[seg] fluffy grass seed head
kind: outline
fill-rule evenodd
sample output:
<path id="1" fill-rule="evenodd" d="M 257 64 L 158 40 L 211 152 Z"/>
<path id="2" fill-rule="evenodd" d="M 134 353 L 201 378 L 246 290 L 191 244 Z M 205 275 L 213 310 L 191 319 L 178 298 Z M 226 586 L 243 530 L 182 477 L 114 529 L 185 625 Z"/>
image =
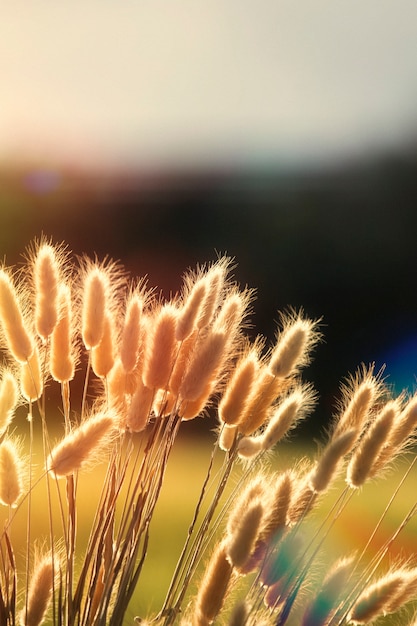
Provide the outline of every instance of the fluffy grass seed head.
<path id="1" fill-rule="evenodd" d="M 179 406 L 178 413 L 184 421 L 189 421 L 202 414 L 206 408 L 209 402 L 214 390 L 215 384 L 215 380 L 209 380 L 209 381 L 199 397 L 193 400 L 183 400 Z"/>
<path id="2" fill-rule="evenodd" d="M 21 363 L 20 380 L 20 387 L 22 395 L 28 402 L 34 402 L 42 396 L 44 383 L 43 382 L 43 376 L 39 352 L 37 345 L 26 363 Z"/>
<path id="3" fill-rule="evenodd" d="M 226 532 L 229 535 L 233 535 L 235 528 L 239 526 L 240 520 L 242 516 L 249 506 L 255 503 L 262 501 L 266 490 L 266 476 L 261 472 L 248 481 L 235 500 L 228 516 Z"/>
<path id="4" fill-rule="evenodd" d="M 179 393 L 183 400 L 190 401 L 196 400 L 202 395 L 209 384 L 214 384 L 228 355 L 229 342 L 229 338 L 225 330 L 211 331 L 197 343 L 192 353 L 191 358 L 183 378 L 179 389 Z"/>
<path id="5" fill-rule="evenodd" d="M 91 349 L 91 367 L 96 376 L 100 378 L 106 378 L 115 364 L 115 353 L 116 349 L 115 344 L 115 333 L 116 335 L 115 322 L 112 313 L 106 311 L 104 315 L 103 326 L 103 333 L 100 342 Z"/>
<path id="6" fill-rule="evenodd" d="M 55 578 L 57 583 L 60 565 L 57 558 L 48 554 L 38 559 L 31 577 L 27 601 L 27 611 L 24 607 L 20 613 L 20 626 L 39 626 L 43 623 L 52 598 L 52 592 Z"/>
<path id="7" fill-rule="evenodd" d="M 4 505 L 14 507 L 23 491 L 23 464 L 20 456 L 19 447 L 12 439 L 5 439 L 0 445 L 0 503 Z"/>
<path id="8" fill-rule="evenodd" d="M 225 545 L 221 543 L 217 545 L 208 564 L 197 592 L 194 620 L 193 621 L 194 626 L 207 626 L 212 623 L 221 610 L 231 584 L 233 567 L 228 557 Z"/>
<path id="9" fill-rule="evenodd" d="M 296 386 L 280 403 L 275 410 L 264 431 L 261 436 L 261 446 L 263 450 L 267 450 L 271 448 L 285 436 L 292 429 L 296 426 L 299 421 L 305 417 L 314 404 L 315 394 L 311 385 L 306 384 Z"/>
<path id="10" fill-rule="evenodd" d="M 396 598 L 403 594 L 408 581 L 408 572 L 400 568 L 392 571 L 385 575 L 375 582 L 366 587 L 355 602 L 348 616 L 348 622 L 355 624 L 367 624 L 382 615 L 387 613 L 389 608 L 396 605 Z"/>
<path id="11" fill-rule="evenodd" d="M 140 432 L 144 430 L 150 418 L 155 394 L 154 390 L 145 386 L 141 380 L 138 383 L 135 393 L 132 395 L 129 407 L 126 413 L 126 428 L 131 432 Z"/>
<path id="12" fill-rule="evenodd" d="M 73 379 L 75 372 L 76 359 L 74 333 L 74 329 L 72 310 L 71 293 L 69 286 L 64 283 L 60 283 L 58 290 L 58 319 L 51 336 L 49 367 L 51 375 L 55 381 L 62 383 Z"/>
<path id="13" fill-rule="evenodd" d="M 405 566 L 400 568 L 404 574 L 404 583 L 403 587 L 392 599 L 385 608 L 386 614 L 394 613 L 403 607 L 407 603 L 417 598 L 417 567 L 411 568 Z"/>
<path id="14" fill-rule="evenodd" d="M 134 292 L 130 296 L 127 302 L 120 344 L 120 360 L 126 372 L 130 372 L 135 368 L 141 347 L 141 319 L 144 306 L 144 299 L 140 293 Z"/>
<path id="15" fill-rule="evenodd" d="M 258 567 L 264 560 L 267 554 L 278 540 L 284 533 L 287 526 L 288 511 L 293 490 L 294 474 L 292 469 L 282 473 L 274 485 L 274 479 L 269 477 L 270 488 L 265 490 L 261 497 L 264 513 L 262 517 L 256 542 L 250 557 L 246 562 L 244 567 L 241 573 L 249 573 Z"/>
<path id="16" fill-rule="evenodd" d="M 264 499 L 265 514 L 262 523 L 259 536 L 260 540 L 267 544 L 273 537 L 287 525 L 288 517 L 288 512 L 291 501 L 295 477 L 293 470 L 287 470 L 280 475 L 275 483 L 266 493 Z"/>
<path id="17" fill-rule="evenodd" d="M 58 291 L 60 280 L 60 261 L 61 255 L 58 248 L 46 242 L 40 242 L 32 257 L 32 271 L 34 287 L 34 313 L 35 329 L 38 335 L 45 341 L 52 333 L 58 320 Z"/>
<path id="18" fill-rule="evenodd" d="M 183 341 L 189 337 L 196 327 L 197 322 L 202 312 L 203 307 L 207 294 L 207 286 L 208 288 L 206 277 L 202 277 L 190 287 L 184 298 L 184 302 L 179 312 L 176 330 L 176 338 L 179 342 Z"/>
<path id="19" fill-rule="evenodd" d="M 205 290 L 206 292 L 196 320 L 196 327 L 200 330 L 206 327 L 211 323 L 214 316 L 221 301 L 222 292 L 224 288 L 227 274 L 230 263 L 230 259 L 226 257 L 222 257 L 219 261 L 207 270 L 204 275 Z"/>
<path id="20" fill-rule="evenodd" d="M 61 440 L 52 450 L 46 461 L 46 469 L 49 471 L 57 478 L 63 477 L 71 474 L 99 459 L 108 446 L 117 425 L 116 415 L 109 411 L 107 412 L 100 412 L 87 419 L 79 426 Z"/>
<path id="21" fill-rule="evenodd" d="M 281 380 L 272 374 L 267 366 L 262 366 L 249 394 L 245 408 L 241 418 L 238 423 L 238 431 L 242 434 L 246 436 L 250 435 L 263 425 L 268 418 L 271 412 L 271 406 L 278 397 L 285 389 Z"/>
<path id="22" fill-rule="evenodd" d="M 236 366 L 228 382 L 224 393 L 219 403 L 218 410 L 219 419 L 222 423 L 230 425 L 236 425 L 240 420 L 245 411 L 248 399 L 259 368 L 259 363 L 258 350 L 255 348 L 242 356 Z"/>
<path id="23" fill-rule="evenodd" d="M 137 387 L 141 380 L 140 372 L 135 369 L 131 372 L 127 373 L 124 369 L 122 364 L 119 358 L 116 358 L 116 361 L 107 378 L 109 402 L 111 406 L 122 409 L 125 405 L 127 399 L 134 394 Z"/>
<path id="24" fill-rule="evenodd" d="M 19 400 L 19 390 L 18 383 L 13 373 L 8 369 L 4 369 L 0 374 L 0 437 L 2 436 L 10 424 L 13 418 L 14 412 Z"/>
<path id="25" fill-rule="evenodd" d="M 172 303 L 167 303 L 159 308 L 155 313 L 154 318 L 149 326 L 150 335 L 147 339 L 142 374 L 143 382 L 145 386 L 151 389 L 167 389 L 175 360 L 178 350 L 178 343 L 176 339 L 176 327 L 178 316 L 178 310 Z"/>
<path id="26" fill-rule="evenodd" d="M 414 394 L 402 409 L 397 415 L 390 433 L 388 439 L 387 445 L 390 450 L 395 450 L 402 449 L 408 445 L 413 439 L 417 425 L 417 394 Z"/>
<path id="27" fill-rule="evenodd" d="M 240 291 L 236 288 L 231 288 L 226 296 L 220 309 L 213 323 L 213 327 L 214 331 L 227 332 L 231 345 L 235 341 L 243 327 L 244 318 L 248 313 L 248 309 L 253 293 L 249 290 Z"/>
<path id="28" fill-rule="evenodd" d="M 338 420 L 335 427 L 334 434 L 338 434 L 346 430 L 355 429 L 360 430 L 368 420 L 371 409 L 381 398 L 383 391 L 383 386 L 381 380 L 373 374 L 373 367 L 367 368 L 363 366 L 356 375 L 351 377 L 348 381 L 342 388 L 342 398 L 338 415 Z"/>
<path id="29" fill-rule="evenodd" d="M 316 493 L 322 493 L 327 490 L 333 479 L 336 475 L 344 458 L 353 448 L 358 438 L 358 433 L 356 429 L 351 429 L 334 436 L 326 446 L 317 460 L 309 476 L 309 484 L 312 490 Z"/>
<path id="30" fill-rule="evenodd" d="M 105 317 L 106 312 L 114 309 L 115 295 L 120 284 L 120 278 L 117 273 L 117 269 L 114 263 L 105 264 L 86 260 L 82 269 L 82 293 L 81 322 L 81 333 L 83 342 L 86 349 L 90 350 L 99 344 L 104 333 Z"/>
<path id="31" fill-rule="evenodd" d="M 173 366 L 172 372 L 169 379 L 169 389 L 173 395 L 178 396 L 182 382 L 191 364 L 194 352 L 198 343 L 199 335 L 199 331 L 196 330 L 179 344 L 178 351 Z"/>
<path id="32" fill-rule="evenodd" d="M 234 516 L 235 526 L 233 529 L 229 523 L 228 527 L 228 536 L 226 542 L 226 548 L 228 557 L 235 568 L 239 571 L 246 563 L 254 549 L 264 511 L 261 501 L 254 500 L 242 514 L 238 519 Z"/>
<path id="33" fill-rule="evenodd" d="M 5 268 L 0 268 L 0 326 L 8 349 L 13 358 L 18 362 L 22 363 L 26 363 L 32 354 L 34 347 L 34 341 L 28 329 L 16 288 L 9 272 Z"/>
<path id="34" fill-rule="evenodd" d="M 366 433 L 353 454 L 348 466 L 346 479 L 349 486 L 353 488 L 357 488 L 361 486 L 372 473 L 379 454 L 386 442 L 398 411 L 398 404 L 394 401 L 389 401 L 383 408 L 369 427 Z"/>
<path id="35" fill-rule="evenodd" d="M 272 374 L 280 378 L 286 378 L 293 375 L 303 367 L 309 363 L 311 350 L 319 340 L 320 335 L 317 329 L 318 322 L 303 318 L 300 314 L 294 314 L 282 318 L 282 331 L 278 334 L 276 346 L 271 353 L 269 364 L 269 368 Z"/>
<path id="36" fill-rule="evenodd" d="M 318 493 L 312 488 L 310 479 L 311 469 L 311 464 L 303 461 L 297 469 L 297 476 L 294 476 L 294 480 L 291 500 L 288 512 L 288 523 L 293 526 L 302 519 L 313 509 L 317 499 Z"/>
<path id="37" fill-rule="evenodd" d="M 400 454 L 407 451 L 410 446 L 415 442 L 415 431 L 417 424 L 417 394 L 414 394 L 405 404 L 405 394 L 402 394 L 391 402 L 397 411 L 391 428 L 386 441 L 380 450 L 372 465 L 369 476 L 374 477 L 386 468 Z"/>

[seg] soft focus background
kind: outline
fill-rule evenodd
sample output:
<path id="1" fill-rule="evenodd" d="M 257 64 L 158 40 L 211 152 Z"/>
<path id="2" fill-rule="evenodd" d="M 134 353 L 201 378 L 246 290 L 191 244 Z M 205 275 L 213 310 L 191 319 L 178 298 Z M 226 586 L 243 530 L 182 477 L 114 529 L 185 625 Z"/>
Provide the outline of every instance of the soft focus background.
<path id="1" fill-rule="evenodd" d="M 237 259 L 236 279 L 258 290 L 253 319 L 255 329 L 273 340 L 279 309 L 303 307 L 307 315 L 321 317 L 326 342 L 319 347 L 310 375 L 323 396 L 318 420 L 328 420 L 339 381 L 362 362 L 382 366 L 396 388 L 413 388 L 417 371 L 416 232 L 417 165 L 416 116 L 417 92 L 417 8 L 414 1 L 296 2 L 231 2 L 180 2 L 124 3 L 74 2 L 70 8 L 41 1 L 34 5 L 18 2 L 2 7 L 0 71 L 0 246 L 2 258 L 14 265 L 32 238 L 43 233 L 66 243 L 75 252 L 120 259 L 134 275 L 146 275 L 167 294 L 179 288 L 181 272 L 225 252 Z"/>

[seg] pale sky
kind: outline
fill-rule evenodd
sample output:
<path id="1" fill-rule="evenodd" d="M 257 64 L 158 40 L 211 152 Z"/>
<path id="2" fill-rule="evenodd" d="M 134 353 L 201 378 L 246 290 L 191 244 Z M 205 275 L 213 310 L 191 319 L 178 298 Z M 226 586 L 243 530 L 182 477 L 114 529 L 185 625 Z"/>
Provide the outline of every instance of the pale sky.
<path id="1" fill-rule="evenodd" d="M 76 0 L 68 1 L 0 1 L 0 160 L 57 157 L 81 163 L 176 165 L 277 161 L 298 158 L 327 158 L 395 143 L 415 133 L 417 118 L 417 2 L 413 0 L 287 0 L 147 0 Z"/>

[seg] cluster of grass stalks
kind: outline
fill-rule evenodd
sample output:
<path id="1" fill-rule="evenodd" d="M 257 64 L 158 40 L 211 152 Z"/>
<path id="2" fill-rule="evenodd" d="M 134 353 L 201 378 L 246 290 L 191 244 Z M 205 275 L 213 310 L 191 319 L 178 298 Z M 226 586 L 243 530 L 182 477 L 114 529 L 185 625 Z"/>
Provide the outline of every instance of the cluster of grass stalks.
<path id="1" fill-rule="evenodd" d="M 0 626 L 52 624 L 56 626 L 96 626 L 144 623 L 203 626 L 208 624 L 334 626 L 366 624 L 400 611 L 401 624 L 417 624 L 412 602 L 417 598 L 417 565 L 412 554 L 390 563 L 390 550 L 417 510 L 417 500 L 385 541 L 373 550 L 374 541 L 413 466 L 412 454 L 372 533 L 353 554 L 335 554 L 328 537 L 366 482 L 379 480 L 399 457 L 409 450 L 417 421 L 417 394 L 393 396 L 381 376 L 364 365 L 343 384 L 339 405 L 321 448 L 312 457 L 296 458 L 284 470 L 273 471 L 278 442 L 313 411 L 317 393 L 300 375 L 320 337 L 319 324 L 294 311 L 283 316 L 273 346 L 259 337 L 250 341 L 246 329 L 253 293 L 236 285 L 230 276 L 231 260 L 225 257 L 185 274 L 182 291 L 167 301 L 148 288 L 144 279 L 132 281 L 116 263 L 83 258 L 74 263 L 64 246 L 42 239 L 30 246 L 22 269 L 0 268 L 0 327 L 4 361 L 0 374 L 0 501 L 6 512 L 0 538 Z M 152 531 L 152 521 L 181 424 L 208 414 L 216 423 L 212 456 L 161 608 L 153 615 L 133 618 Z M 89 484 L 96 487 L 89 508 L 78 506 L 82 481 L 98 462 L 104 467 Z M 83 546 L 78 532 L 86 517 L 90 523 L 87 540 Z M 27 415 L 26 431 L 15 415 L 23 406 Z M 47 530 L 41 535 L 36 528 L 41 517 Z M 338 490 L 330 508 L 325 496 Z M 16 531 L 23 518 L 24 538 Z M 361 523 L 355 515 L 351 527 Z M 151 581 L 158 585 L 158 571 Z"/>

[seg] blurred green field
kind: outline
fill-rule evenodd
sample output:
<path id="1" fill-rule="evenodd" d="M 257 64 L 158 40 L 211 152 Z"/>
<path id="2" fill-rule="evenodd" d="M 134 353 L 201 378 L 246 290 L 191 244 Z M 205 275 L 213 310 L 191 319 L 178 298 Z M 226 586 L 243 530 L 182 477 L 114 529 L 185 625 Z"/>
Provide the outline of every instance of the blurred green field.
<path id="1" fill-rule="evenodd" d="M 205 440 L 182 436 L 176 443 L 169 464 L 166 478 L 151 526 L 150 542 L 146 562 L 136 592 L 129 608 L 125 624 L 132 626 L 134 616 L 147 617 L 155 614 L 161 606 L 186 535 L 209 463 L 212 447 L 209 434 Z M 354 495 L 327 538 L 318 560 L 321 571 L 341 556 L 360 551 L 365 544 L 409 461 L 403 459 L 385 479 L 370 484 Z M 97 467 L 91 471 L 80 474 L 78 492 L 78 537 L 77 552 L 80 563 L 82 558 L 99 495 L 104 468 Z M 400 521 L 416 499 L 415 490 L 417 474 L 414 470 L 399 493 L 392 508 L 387 515 L 372 545 L 374 549 L 381 545 L 397 527 Z M 48 522 L 45 487 L 40 485 L 34 488 L 32 503 L 31 545 L 48 537 Z M 291 440 L 278 448 L 275 456 L 269 460 L 270 471 L 279 473 L 283 469 L 294 466 L 303 455 L 312 455 L 313 451 Z M 416 550 L 417 522 L 414 517 L 393 545 L 383 564 L 384 571 L 396 559 L 414 554 Z M 21 506 L 13 522 L 12 537 L 19 566 L 24 563 L 26 538 L 26 506 Z M 312 534 L 335 502 L 343 486 L 343 477 L 308 518 L 307 527 Z M 230 480 L 229 491 L 237 484 L 241 469 Z M 221 464 L 223 454 L 219 453 L 215 464 L 214 477 Z M 0 524 L 7 519 L 7 510 L 2 508 Z M 385 619 L 380 624 L 398 624 L 398 621 Z M 34 462 L 41 466 L 41 454 L 39 450 Z M 22 586 L 24 578 L 22 574 L 19 578 Z M 60 532 L 57 522 L 56 535 Z"/>

